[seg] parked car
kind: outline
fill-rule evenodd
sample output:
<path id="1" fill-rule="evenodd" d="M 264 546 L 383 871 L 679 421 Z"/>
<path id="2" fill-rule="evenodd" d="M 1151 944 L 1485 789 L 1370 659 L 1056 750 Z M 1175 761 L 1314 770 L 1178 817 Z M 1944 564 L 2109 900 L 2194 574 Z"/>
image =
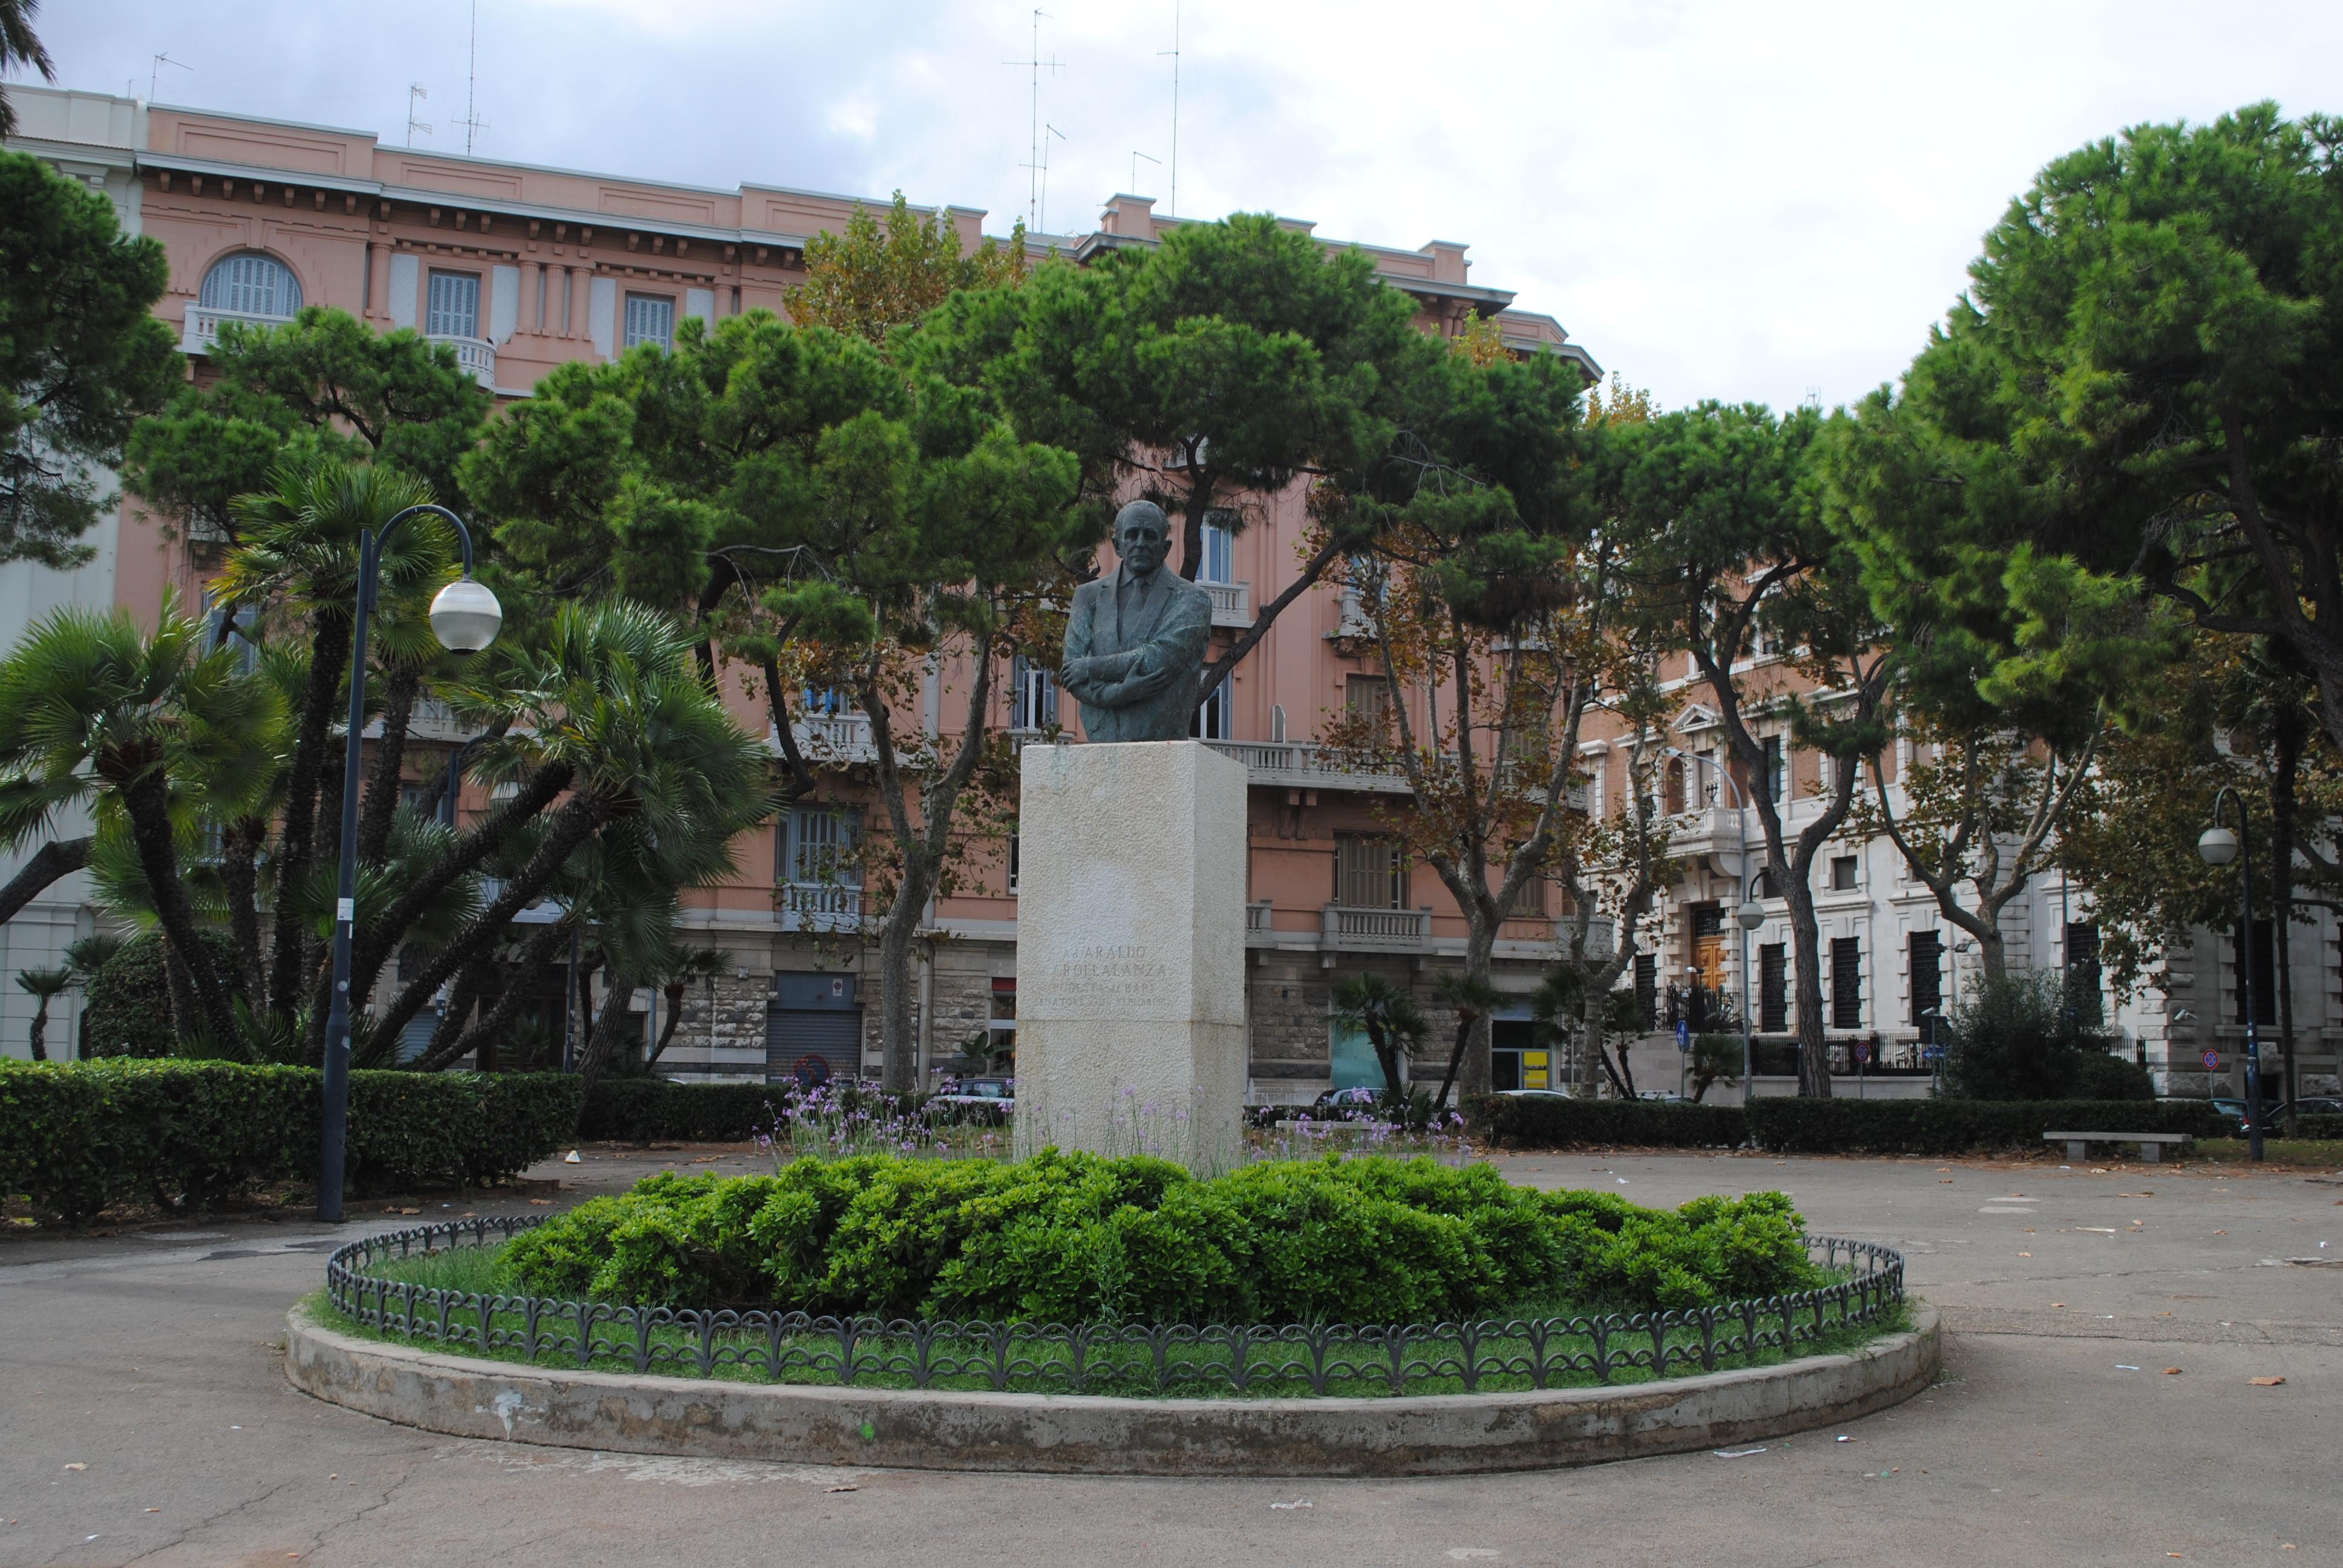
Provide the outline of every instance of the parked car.
<path id="1" fill-rule="evenodd" d="M 973 1078 L 952 1083 L 933 1097 L 934 1101 L 946 1104 L 980 1106 L 996 1108 L 1005 1112 L 1014 1107 L 1014 1080 L 1006 1078 Z"/>
<path id="2" fill-rule="evenodd" d="M 1360 1120 L 1372 1118 L 1382 1091 L 1364 1086 L 1323 1091 L 1313 1102 L 1306 1114 L 1312 1120 Z"/>
<path id="3" fill-rule="evenodd" d="M 2210 1098 L 2208 1103 L 2218 1112 L 2243 1124 L 2247 1116 L 2247 1101 L 2241 1096 L 2215 1096 Z M 2265 1125 L 2278 1113 L 2279 1107 L 2276 1101 L 2265 1099 L 2263 1102 L 2263 1114 Z"/>
<path id="4" fill-rule="evenodd" d="M 1548 1088 L 1527 1088 L 1501 1091 L 1496 1092 L 1504 1097 L 1547 1100 L 1569 1100 L 1574 1097 L 1565 1090 Z"/>
<path id="5" fill-rule="evenodd" d="M 1648 1090 L 1639 1091 L 1636 1097 L 1639 1101 L 1671 1103 L 1688 1103 L 1687 1097 L 1676 1091 Z"/>
<path id="6" fill-rule="evenodd" d="M 2328 1096 L 2308 1096 L 2277 1107 L 2270 1113 L 2273 1120 L 2288 1114 L 2310 1115 L 2343 1114 L 2343 1098 Z"/>

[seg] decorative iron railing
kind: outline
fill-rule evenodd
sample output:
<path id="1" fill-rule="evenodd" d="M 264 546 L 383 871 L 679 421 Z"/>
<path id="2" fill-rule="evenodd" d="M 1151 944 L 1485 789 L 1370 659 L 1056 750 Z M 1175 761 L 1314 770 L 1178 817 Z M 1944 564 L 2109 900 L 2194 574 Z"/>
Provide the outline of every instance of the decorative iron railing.
<path id="1" fill-rule="evenodd" d="M 1215 1325 L 1079 1324 L 894 1320 L 763 1310 L 652 1308 L 439 1289 L 369 1271 L 389 1261 L 504 1241 L 546 1216 L 458 1221 L 368 1237 L 341 1247 L 327 1260 L 327 1293 L 335 1310 L 367 1332 L 542 1365 L 822 1384 L 1186 1397 L 1300 1394 L 1384 1397 L 1416 1392 L 1481 1392 L 1637 1381 L 1795 1354 L 1805 1345 L 1888 1321 L 1906 1300 L 1902 1254 L 1872 1243 L 1822 1236 L 1805 1239 L 1814 1261 L 1849 1276 L 1818 1290 L 1658 1312 L 1397 1325 Z"/>

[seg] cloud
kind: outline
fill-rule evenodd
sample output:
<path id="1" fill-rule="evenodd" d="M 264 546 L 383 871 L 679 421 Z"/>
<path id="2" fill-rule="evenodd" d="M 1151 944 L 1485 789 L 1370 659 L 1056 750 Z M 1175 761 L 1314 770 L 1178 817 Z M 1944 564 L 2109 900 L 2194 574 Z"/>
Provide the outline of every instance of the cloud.
<path id="1" fill-rule="evenodd" d="M 2215 25 L 2175 0 L 1972 1 L 1959 7 L 1674 0 L 1500 5 L 1463 0 L 1180 0 L 1179 207 L 1189 215 L 1264 208 L 1318 221 L 1320 235 L 1412 247 L 1435 236 L 1471 244 L 1474 280 L 1517 290 L 1522 307 L 1554 315 L 1601 359 L 1673 405 L 1702 397 L 1838 403 L 1896 376 L 1961 286 L 1979 236 L 2047 159 L 2131 123 L 2210 116 L 2267 95 L 2295 112 L 2336 107 L 2330 62 L 2343 55 L 2343 6 L 2238 0 Z M 906 0 L 819 5 L 801 0 L 481 0 L 477 85 L 481 155 L 728 188 L 747 181 L 984 206 L 1001 232 L 1038 196 L 1031 151 L 1031 6 Z M 161 98 L 234 112 L 360 126 L 404 138 L 410 82 L 427 86 L 428 146 L 462 150 L 469 0 L 117 0 L 42 11 L 39 26 L 68 85 L 144 94 L 156 50 L 196 69 L 159 68 Z M 1064 134 L 1049 151 L 1048 225 L 1080 230 L 1137 169 L 1142 190 L 1170 206 L 1173 0 L 1051 0 L 1041 31 L 1041 116 Z"/>

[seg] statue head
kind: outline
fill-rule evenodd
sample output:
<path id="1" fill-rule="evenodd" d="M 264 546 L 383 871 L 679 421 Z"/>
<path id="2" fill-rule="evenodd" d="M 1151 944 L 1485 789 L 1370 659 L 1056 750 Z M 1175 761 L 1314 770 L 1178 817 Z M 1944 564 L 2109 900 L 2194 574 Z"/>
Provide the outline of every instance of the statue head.
<path id="1" fill-rule="evenodd" d="M 1115 524 L 1115 545 L 1121 562 L 1135 577 L 1148 578 L 1163 564 L 1168 553 L 1169 522 L 1161 508 L 1147 500 L 1133 500 L 1119 510 Z"/>

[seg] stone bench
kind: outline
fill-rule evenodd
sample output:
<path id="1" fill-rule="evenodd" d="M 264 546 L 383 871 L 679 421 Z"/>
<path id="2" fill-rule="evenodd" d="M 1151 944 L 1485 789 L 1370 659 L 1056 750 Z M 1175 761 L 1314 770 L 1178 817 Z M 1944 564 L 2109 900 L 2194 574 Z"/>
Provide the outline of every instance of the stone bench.
<path id="1" fill-rule="evenodd" d="M 2167 1147 L 2176 1154 L 2184 1151 L 2190 1139 L 2188 1134 L 2179 1133 L 2094 1131 L 2046 1131 L 2042 1136 L 2046 1142 L 2065 1142 L 2066 1157 L 2069 1161 L 2081 1161 L 2087 1159 L 2089 1146 L 2095 1143 L 2134 1142 L 2139 1144 L 2142 1161 L 2148 1162 L 2160 1162 Z"/>

